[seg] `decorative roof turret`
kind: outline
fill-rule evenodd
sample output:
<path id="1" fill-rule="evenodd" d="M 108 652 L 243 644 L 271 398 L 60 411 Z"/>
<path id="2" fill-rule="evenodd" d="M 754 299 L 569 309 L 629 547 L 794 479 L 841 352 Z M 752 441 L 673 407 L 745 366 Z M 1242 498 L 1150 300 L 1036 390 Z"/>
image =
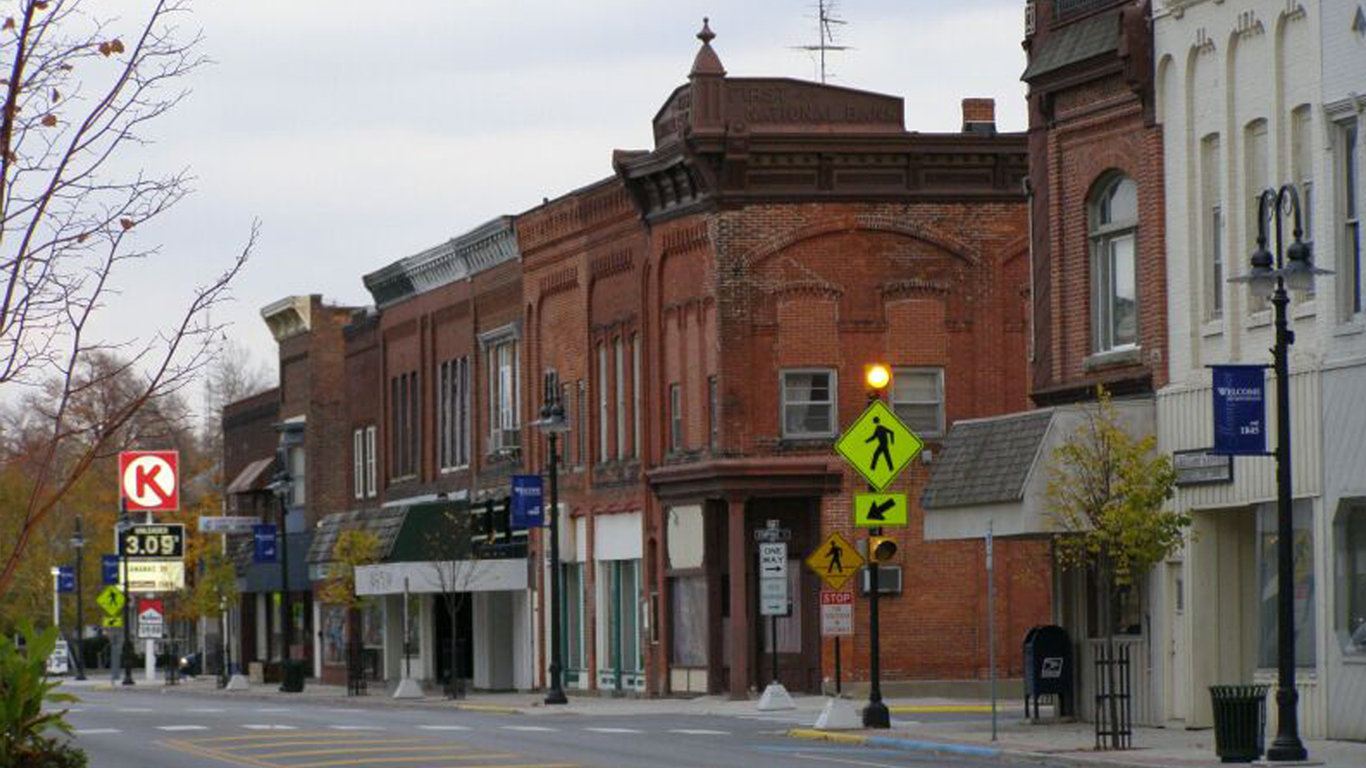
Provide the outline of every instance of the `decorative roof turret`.
<path id="1" fill-rule="evenodd" d="M 710 43 L 717 36 L 709 29 L 709 19 L 705 16 L 702 29 L 695 36 L 702 41 L 702 46 L 696 55 L 690 74 L 690 78 L 702 75 L 725 76 L 726 72 Z"/>

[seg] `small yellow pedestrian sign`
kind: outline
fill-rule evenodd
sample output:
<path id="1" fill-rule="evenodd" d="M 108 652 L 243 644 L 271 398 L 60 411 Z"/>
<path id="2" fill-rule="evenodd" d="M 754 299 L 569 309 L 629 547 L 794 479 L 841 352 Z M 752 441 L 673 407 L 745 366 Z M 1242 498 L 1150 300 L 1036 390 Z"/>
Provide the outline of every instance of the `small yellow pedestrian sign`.
<path id="1" fill-rule="evenodd" d="M 891 409 L 879 400 L 872 403 L 836 443 L 835 449 L 878 491 L 885 489 L 923 449 L 923 441 L 904 425 Z"/>
<path id="2" fill-rule="evenodd" d="M 122 627 L 123 625 L 122 617 L 116 614 L 102 617 L 102 627 L 107 628 L 115 628 Z"/>
<path id="3" fill-rule="evenodd" d="M 119 613 L 125 605 L 126 598 L 123 592 L 117 586 L 109 585 L 97 596 L 96 601 L 107 614 L 112 615 Z"/>
<path id="4" fill-rule="evenodd" d="M 880 494 L 856 494 L 855 499 L 855 525 L 861 527 L 904 526 L 908 524 L 908 516 L 907 495 L 903 493 L 884 493 Z"/>
<path id="5" fill-rule="evenodd" d="M 864 563 L 864 559 L 844 537 L 835 531 L 804 561 L 832 590 L 840 590 L 850 579 L 855 576 Z"/>

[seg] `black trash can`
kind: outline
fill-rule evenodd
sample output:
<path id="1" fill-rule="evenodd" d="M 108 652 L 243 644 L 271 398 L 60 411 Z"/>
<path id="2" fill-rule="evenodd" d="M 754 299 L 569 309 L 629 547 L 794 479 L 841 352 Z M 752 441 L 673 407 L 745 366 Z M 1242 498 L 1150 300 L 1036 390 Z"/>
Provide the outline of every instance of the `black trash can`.
<path id="1" fill-rule="evenodd" d="M 304 660 L 291 659 L 284 666 L 280 691 L 294 693 L 303 692 L 306 666 Z"/>
<path id="2" fill-rule="evenodd" d="M 1263 685 L 1218 685 L 1210 687 L 1213 710 L 1216 754 L 1224 763 L 1250 763 L 1260 758 L 1264 751 L 1264 735 L 1266 719 L 1266 696 L 1269 686 Z"/>

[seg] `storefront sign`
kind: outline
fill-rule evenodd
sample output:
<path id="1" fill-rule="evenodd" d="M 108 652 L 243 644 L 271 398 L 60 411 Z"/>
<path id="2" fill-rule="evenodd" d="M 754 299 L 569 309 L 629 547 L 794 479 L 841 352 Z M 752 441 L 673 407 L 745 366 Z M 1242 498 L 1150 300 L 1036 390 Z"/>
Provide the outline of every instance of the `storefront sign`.
<path id="1" fill-rule="evenodd" d="M 1178 451 L 1173 453 L 1173 466 L 1176 475 L 1175 480 L 1176 485 L 1183 486 L 1208 484 L 1229 483 L 1233 481 L 1233 459 L 1231 455 L 1216 454 L 1203 450 Z"/>
<path id="2" fill-rule="evenodd" d="M 511 528 L 522 529 L 545 526 L 543 498 L 543 484 L 541 475 L 514 475 L 512 479 L 511 492 Z"/>
<path id="3" fill-rule="evenodd" d="M 1211 453 L 1226 455 L 1266 455 L 1266 418 L 1265 414 L 1266 386 L 1265 367 L 1260 365 L 1216 365 L 1212 368 L 1214 427 L 1214 447 Z"/>
<path id="4" fill-rule="evenodd" d="M 184 588 L 185 584 L 183 560 L 128 560 L 127 565 L 127 593 L 153 593 L 177 591 Z M 120 578 L 120 587 L 124 581 Z"/>

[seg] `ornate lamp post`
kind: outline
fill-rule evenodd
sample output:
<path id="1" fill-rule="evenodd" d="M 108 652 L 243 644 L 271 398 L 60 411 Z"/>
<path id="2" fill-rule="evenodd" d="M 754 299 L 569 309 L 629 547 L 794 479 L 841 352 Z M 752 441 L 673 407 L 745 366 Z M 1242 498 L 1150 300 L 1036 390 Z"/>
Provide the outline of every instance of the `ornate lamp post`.
<path id="1" fill-rule="evenodd" d="M 284 692 L 300 692 L 300 680 L 296 680 L 292 669 L 291 652 L 293 622 L 292 603 L 289 580 L 289 567 L 287 521 L 293 484 L 288 467 L 288 451 L 282 447 L 278 453 L 279 469 L 271 486 L 280 504 L 280 523 L 277 535 L 281 566 L 282 618 L 282 649 L 281 658 L 282 679 L 279 691 Z"/>
<path id="2" fill-rule="evenodd" d="M 551 589 L 551 647 L 550 684 L 544 703 L 548 705 L 568 704 L 562 685 L 561 579 L 559 553 L 558 473 L 559 468 L 558 441 L 559 435 L 568 431 L 569 427 L 559 395 L 558 379 L 554 373 L 547 373 L 545 377 L 544 405 L 541 411 L 541 420 L 535 425 L 548 436 L 549 452 L 548 471 L 549 479 L 548 508 L 549 518 Z"/>
<path id="3" fill-rule="evenodd" d="M 76 680 L 85 680 L 83 647 L 84 633 L 84 623 L 82 577 L 83 550 L 85 543 L 82 531 L 82 521 L 78 515 L 75 519 L 75 528 L 69 542 L 76 552 L 75 581 L 77 609 L 76 618 L 77 641 L 76 656 Z"/>
<path id="4" fill-rule="evenodd" d="M 1278 190 L 1267 189 L 1258 197 L 1258 225 L 1257 248 L 1251 257 L 1251 269 L 1246 276 L 1231 278 L 1229 282 L 1247 282 L 1254 297 L 1269 298 L 1274 308 L 1275 340 L 1273 351 L 1273 364 L 1277 385 L 1277 443 L 1275 451 L 1277 476 L 1277 546 L 1278 686 L 1276 697 L 1278 712 L 1278 731 L 1266 755 L 1270 761 L 1304 761 L 1308 755 L 1298 733 L 1297 694 L 1295 687 L 1295 665 L 1291 443 L 1288 355 L 1294 336 L 1287 323 L 1288 289 L 1303 291 L 1312 287 L 1316 275 L 1332 273 L 1313 266 L 1310 246 L 1303 242 L 1299 196 L 1295 186 L 1287 183 Z M 1293 216 L 1292 243 L 1283 251 L 1283 227 L 1286 214 Z M 1275 220 L 1275 252 L 1267 251 L 1267 223 Z"/>

